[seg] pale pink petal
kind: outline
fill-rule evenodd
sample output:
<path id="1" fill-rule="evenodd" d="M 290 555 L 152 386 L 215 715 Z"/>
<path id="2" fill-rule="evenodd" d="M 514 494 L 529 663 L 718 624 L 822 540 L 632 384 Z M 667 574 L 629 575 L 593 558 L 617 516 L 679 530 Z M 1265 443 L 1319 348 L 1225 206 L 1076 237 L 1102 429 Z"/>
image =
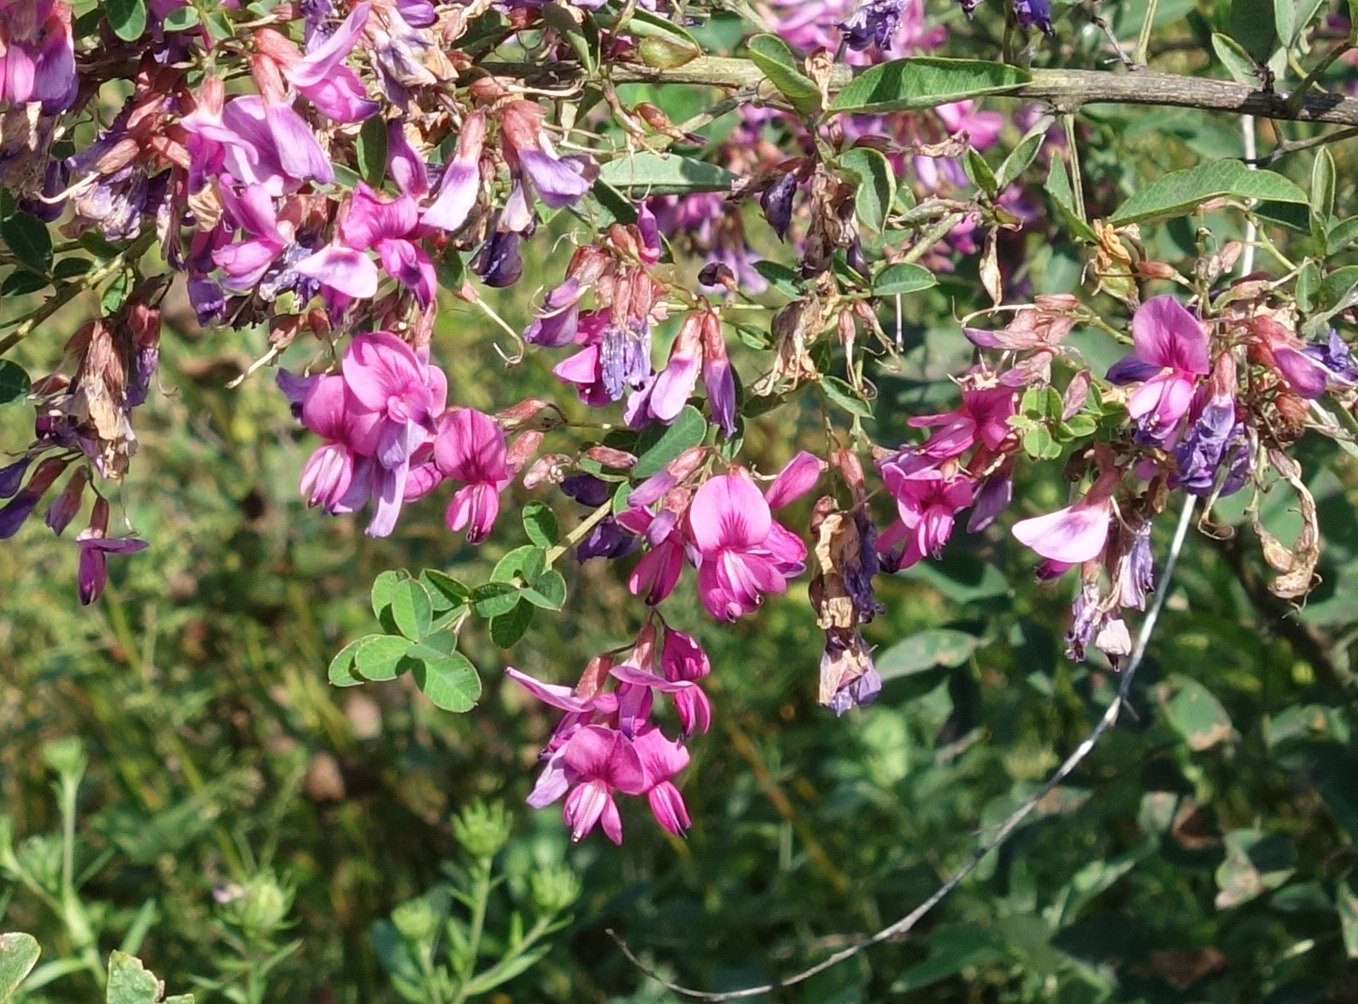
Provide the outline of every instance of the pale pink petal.
<path id="1" fill-rule="evenodd" d="M 346 296 L 358 299 L 372 298 L 377 292 L 379 276 L 376 264 L 361 252 L 348 248 L 335 245 L 328 245 L 297 263 L 295 268 L 298 273 L 315 279 L 322 284 Z"/>
<path id="2" fill-rule="evenodd" d="M 1068 565 L 1078 564 L 1099 557 L 1107 542 L 1111 512 L 1108 504 L 1083 505 L 1077 504 L 1046 515 L 1020 521 L 1012 527 L 1015 538 L 1045 558 Z"/>

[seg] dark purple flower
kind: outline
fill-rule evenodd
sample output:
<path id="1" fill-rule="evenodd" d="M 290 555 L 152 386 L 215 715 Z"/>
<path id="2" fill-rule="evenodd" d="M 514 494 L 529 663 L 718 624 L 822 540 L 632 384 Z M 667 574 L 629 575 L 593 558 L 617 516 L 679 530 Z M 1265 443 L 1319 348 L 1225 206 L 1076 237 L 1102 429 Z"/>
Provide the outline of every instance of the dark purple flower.
<path id="1" fill-rule="evenodd" d="M 604 329 L 600 346 L 600 362 L 602 383 L 610 399 L 615 401 L 621 398 L 628 387 L 637 388 L 643 386 L 651 375 L 651 332 L 647 322 L 632 318 L 624 325 L 610 324 Z"/>
<path id="2" fill-rule="evenodd" d="M 1318 341 L 1307 344 L 1301 351 L 1318 362 L 1341 381 L 1352 383 L 1358 380 L 1358 366 L 1348 345 L 1335 329 L 1329 329 L 1325 341 Z"/>
<path id="3" fill-rule="evenodd" d="M 1147 594 L 1154 589 L 1154 565 L 1151 547 L 1151 521 L 1145 520 L 1128 529 L 1123 529 L 1121 535 L 1125 552 L 1117 570 L 1118 601 L 1121 606 L 1144 610 Z"/>
<path id="4" fill-rule="evenodd" d="M 32 458 L 27 456 L 18 461 L 0 469 L 0 498 L 6 499 L 11 497 L 18 491 Z"/>
<path id="5" fill-rule="evenodd" d="M 874 43 L 879 51 L 885 51 L 889 48 L 892 38 L 899 26 L 906 0 L 867 0 L 853 11 L 848 18 L 837 24 L 845 34 L 845 43 L 850 49 L 861 52 Z"/>
<path id="6" fill-rule="evenodd" d="M 196 313 L 199 325 L 206 327 L 223 319 L 226 312 L 226 302 L 221 286 L 214 280 L 201 275 L 191 277 L 187 283 L 188 298 Z"/>
<path id="7" fill-rule="evenodd" d="M 1049 0 L 1012 0 L 1013 11 L 1020 25 L 1025 28 L 1038 27 L 1047 35 L 1054 35 L 1054 30 L 1051 18 L 1051 8 Z"/>
<path id="8" fill-rule="evenodd" d="M 581 563 L 593 557 L 601 557 L 615 559 L 629 554 L 638 545 L 638 538 L 624 530 L 611 515 L 597 523 L 576 549 L 576 560 Z"/>
<path id="9" fill-rule="evenodd" d="M 523 264 L 519 249 L 520 237 L 518 233 L 493 231 L 471 260 L 470 267 L 486 285 L 496 288 L 508 287 L 519 279 L 523 270 Z"/>
<path id="10" fill-rule="evenodd" d="M 590 474 L 582 473 L 569 476 L 563 479 L 560 485 L 562 492 L 586 507 L 597 508 L 613 496 L 614 486 Z"/>
<path id="11" fill-rule="evenodd" d="M 1203 408 L 1201 413 L 1174 450 L 1179 472 L 1171 477 L 1170 484 L 1174 487 L 1182 487 L 1191 494 L 1203 497 L 1211 496 L 1221 476 L 1220 496 L 1227 496 L 1239 490 L 1245 484 L 1249 467 L 1249 446 L 1244 424 L 1237 418 L 1235 402 L 1231 397 L 1214 395 Z"/>
<path id="12" fill-rule="evenodd" d="M 791 222 L 792 201 L 797 189 L 797 179 L 795 174 L 789 172 L 781 177 L 764 191 L 760 197 L 760 204 L 764 211 L 766 218 L 780 239 L 785 239 Z"/>
<path id="13" fill-rule="evenodd" d="M 548 293 L 536 317 L 525 330 L 523 336 L 525 341 L 531 344 L 554 348 L 564 347 L 574 340 L 579 324 L 579 307 L 584 291 L 576 278 L 570 277 Z"/>

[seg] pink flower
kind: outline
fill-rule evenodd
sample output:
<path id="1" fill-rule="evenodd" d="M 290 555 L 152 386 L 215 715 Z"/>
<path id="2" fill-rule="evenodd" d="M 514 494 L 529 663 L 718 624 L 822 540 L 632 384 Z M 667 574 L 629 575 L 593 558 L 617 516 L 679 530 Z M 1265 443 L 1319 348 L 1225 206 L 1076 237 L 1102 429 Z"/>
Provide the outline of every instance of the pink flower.
<path id="1" fill-rule="evenodd" d="M 78 582 L 80 601 L 83 605 L 89 605 L 101 597 L 107 582 L 107 555 L 135 553 L 148 547 L 148 541 L 131 538 L 106 538 L 109 513 L 109 504 L 105 499 L 99 497 L 94 504 L 89 526 L 76 536 L 76 542 L 80 548 L 80 556 L 78 566 Z"/>
<path id="2" fill-rule="evenodd" d="M 1020 521 L 1013 526 L 1013 533 L 1016 539 L 1051 561 L 1067 567 L 1092 560 L 1102 553 L 1107 542 L 1112 514 L 1112 496 L 1121 475 L 1115 469 L 1102 475 L 1085 497 L 1075 504 L 1049 514 Z"/>
<path id="3" fill-rule="evenodd" d="M 652 726 L 639 733 L 633 741 L 633 747 L 641 763 L 645 778 L 645 792 L 653 815 L 660 825 L 678 837 L 691 825 L 682 796 L 670 779 L 685 767 L 691 759 L 688 751 L 680 742 L 667 739 L 658 728 Z"/>
<path id="4" fill-rule="evenodd" d="M 744 472 L 710 478 L 697 492 L 688 510 L 689 537 L 700 556 L 698 589 L 703 604 L 714 617 L 731 620 L 756 609 L 762 601 L 762 594 L 785 592 L 787 579 L 798 574 L 804 569 L 805 548 L 800 539 L 773 520 L 769 504 Z"/>
<path id="5" fill-rule="evenodd" d="M 424 236 L 418 221 L 418 209 L 413 198 L 404 196 L 391 200 L 383 200 L 365 183 L 359 182 L 339 227 L 345 246 L 358 251 L 375 249 L 387 273 L 413 291 L 421 307 L 426 307 L 432 302 L 437 283 L 434 265 L 424 250 L 412 239 Z"/>
<path id="6" fill-rule="evenodd" d="M 686 316 L 671 349 L 666 367 L 642 388 L 631 395 L 625 413 L 626 422 L 635 428 L 646 424 L 650 418 L 669 425 L 678 417 L 694 390 L 698 378 L 703 346 L 702 333 L 705 315 L 695 312 Z"/>
<path id="7" fill-rule="evenodd" d="M 646 536 L 651 548 L 640 560 L 629 578 L 629 590 L 635 595 L 644 595 L 647 605 L 655 606 L 671 594 L 682 572 L 685 556 L 684 541 L 678 529 L 678 520 L 675 512 L 663 511 L 654 517 L 647 509 L 631 508 L 618 515 L 618 524 L 629 532 Z"/>
<path id="8" fill-rule="evenodd" d="M 1171 296 L 1164 295 L 1147 300 L 1132 318 L 1134 352 L 1110 368 L 1107 379 L 1118 384 L 1142 382 L 1128 400 L 1128 413 L 1134 419 L 1142 420 L 1142 429 L 1156 440 L 1166 439 L 1190 406 L 1198 378 L 1208 373 L 1210 368 L 1207 339 L 1201 323 Z"/>
<path id="9" fill-rule="evenodd" d="M 972 504 L 976 486 L 974 480 L 952 461 L 936 462 L 920 453 L 905 453 L 885 462 L 880 468 L 887 489 L 897 502 L 899 522 L 882 535 L 878 546 L 886 550 L 902 539 L 906 547 L 897 567 L 909 567 L 926 555 L 938 557 L 952 533 L 957 513 Z"/>
<path id="10" fill-rule="evenodd" d="M 985 389 L 963 390 L 961 406 L 956 411 L 912 418 L 907 423 L 916 428 L 941 427 L 921 446 L 921 452 L 930 457 L 944 459 L 959 456 L 980 441 L 990 450 L 997 450 L 1013 431 L 1007 420 L 1015 414 L 1015 394 L 1012 388 L 999 386 Z"/>
<path id="11" fill-rule="evenodd" d="M 425 225 L 453 232 L 461 228 L 476 203 L 481 184 L 479 164 L 485 133 L 485 118 L 481 112 L 467 116 L 458 139 L 457 154 L 446 164 L 435 201 L 424 213 L 421 222 Z"/>
<path id="12" fill-rule="evenodd" d="M 440 420 L 434 446 L 434 463 L 445 477 L 468 483 L 455 493 L 446 512 L 446 523 L 454 531 L 467 527 L 467 540 L 478 544 L 486 538 L 499 512 L 499 494 L 512 478 L 504 433 L 489 416 L 470 408 L 457 408 L 450 411 Z"/>
<path id="13" fill-rule="evenodd" d="M 621 818 L 613 796 L 614 791 L 635 795 L 642 794 L 653 785 L 632 742 L 617 731 L 597 725 L 588 725 L 575 732 L 565 746 L 563 752 L 564 765 L 574 787 L 567 796 L 563 809 L 564 821 L 572 829 L 572 841 L 581 841 L 601 820 L 604 833 L 617 845 L 623 840 Z"/>
<path id="14" fill-rule="evenodd" d="M 315 105 L 317 109 L 334 121 L 345 123 L 361 121 L 376 113 L 380 105 L 367 99 L 363 83 L 354 71 L 343 64 L 362 32 L 371 10 L 371 3 L 361 3 L 355 7 L 347 19 L 322 43 L 303 56 L 285 36 L 270 29 L 255 32 L 255 47 L 278 63 L 285 78 Z"/>

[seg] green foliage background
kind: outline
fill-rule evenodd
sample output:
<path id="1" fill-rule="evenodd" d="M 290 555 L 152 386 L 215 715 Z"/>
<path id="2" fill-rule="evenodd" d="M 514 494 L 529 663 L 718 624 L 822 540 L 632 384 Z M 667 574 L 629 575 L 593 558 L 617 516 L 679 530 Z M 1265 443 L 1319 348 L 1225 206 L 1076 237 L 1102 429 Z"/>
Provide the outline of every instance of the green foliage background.
<path id="1" fill-rule="evenodd" d="M 956 537 L 945 560 L 881 582 L 886 611 L 869 629 L 888 683 L 878 704 L 839 720 L 814 703 L 820 639 L 801 583 L 734 628 L 712 626 L 690 598 L 675 605 L 712 654 L 713 733 L 697 739 L 682 785 L 695 824 L 687 840 L 672 839 L 629 804 L 621 850 L 596 837 L 570 848 L 557 813 L 521 807 L 552 717 L 499 675 L 505 664 L 568 683 L 591 654 L 632 637 L 635 609 L 615 568 L 566 564 L 571 596 L 562 617 L 542 617 L 510 654 L 471 631 L 462 644 L 487 681 L 480 707 L 463 717 L 437 711 L 406 680 L 339 691 L 325 682 L 330 656 L 373 627 L 367 587 L 383 569 L 437 567 L 476 583 L 522 538 L 511 514 L 536 495 L 515 487 L 500 533 L 478 550 L 445 531 L 436 500 L 414 506 L 390 540 L 368 541 L 356 520 L 324 518 L 297 499 L 296 478 L 310 449 L 265 373 L 230 392 L 223 385 L 264 348 L 263 337 L 185 332 L 163 344 L 162 388 L 141 413 L 141 449 L 123 495 L 128 519 L 152 545 L 142 556 L 112 562 L 112 585 L 100 606 L 76 608 L 74 546 L 33 525 L 0 551 L 0 833 L 37 874 L 56 868 L 59 804 L 43 752 L 55 738 L 80 736 L 90 764 L 79 798 L 76 865 L 100 953 L 140 930 L 140 956 L 174 990 L 232 977 L 240 952 L 220 898 L 276 877 L 295 893 L 287 936 L 301 942 L 269 975 L 268 1000 L 348 1004 L 399 1000 L 372 942 L 373 925 L 445 877 L 440 865 L 458 855 L 449 816 L 477 799 L 510 804 L 515 836 L 501 857 L 509 892 L 520 896 L 533 868 L 564 860 L 580 875 L 585 893 L 544 961 L 500 990 L 500 1000 L 635 1002 L 673 999 L 626 962 L 604 931 L 611 927 L 660 972 L 694 986 L 732 989 L 790 972 L 880 927 L 923 900 L 1086 734 L 1117 688 L 1107 668 L 1071 664 L 1060 654 L 1072 583 L 1037 587 L 1027 555 L 998 528 L 979 538 Z M 1192 534 L 1127 715 L 1071 781 L 907 941 L 884 945 L 776 999 L 811 1002 L 1358 1002 L 1357 756 L 1350 656 L 1358 610 L 1358 475 L 1330 447 L 1300 443 L 1327 537 L 1322 584 L 1299 615 L 1269 596 L 1249 532 L 1224 540 Z M 1099 108 L 1086 114 L 1088 197 L 1108 211 L 1148 178 L 1206 157 L 1240 156 L 1238 131 L 1199 114 Z M 946 375 L 968 352 L 952 320 L 977 298 L 974 265 L 906 304 L 907 370 L 878 374 L 877 441 L 900 442 L 906 417 L 951 399 Z M 556 389 L 541 356 L 507 370 L 493 350 L 496 332 L 465 307 L 450 307 L 435 342 L 435 357 L 449 365 L 452 401 L 483 408 Z M 2 927 L 35 934 L 49 959 L 77 958 L 88 947 L 62 913 L 0 869 Z M 1025 272 L 1039 292 L 1073 287 L 1081 261 L 1045 222 L 1031 232 Z M 816 413 L 765 415 L 747 435 L 763 470 L 772 470 L 819 430 Z M 1020 480 L 1015 516 L 1063 505 L 1066 488 L 1054 476 Z M 31 997 L 58 1003 L 96 999 L 91 975 L 72 972 Z M 1146 231 L 1165 257 L 1192 252 L 1199 235 L 1182 220 Z M 530 265 L 527 289 L 557 281 L 566 251 Z M 29 416 L 16 406 L 0 411 L 3 441 L 21 442 Z M 32 373 L 52 365 L 56 335 L 19 355 Z M 1339 147 L 1339 205 L 1353 205 L 1352 156 Z M 495 304 L 513 327 L 529 319 L 522 296 Z M 81 304 L 52 320 L 68 334 L 81 321 Z M 1274 499 L 1268 518 L 1283 533 L 1288 501 Z M 1189 6 L 1162 0 L 1162 19 L 1184 18 Z M 493 902 L 488 930 L 507 924 L 504 902 Z M 1205 222 L 1223 240 L 1234 224 L 1214 216 Z"/>

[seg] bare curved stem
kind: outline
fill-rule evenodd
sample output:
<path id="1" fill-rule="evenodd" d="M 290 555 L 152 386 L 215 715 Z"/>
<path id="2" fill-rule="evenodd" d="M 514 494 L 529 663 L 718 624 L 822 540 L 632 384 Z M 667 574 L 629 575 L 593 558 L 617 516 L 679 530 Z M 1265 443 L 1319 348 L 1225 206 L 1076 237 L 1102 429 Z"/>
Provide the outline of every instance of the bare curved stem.
<path id="1" fill-rule="evenodd" d="M 746 999 L 798 984 L 884 941 L 900 938 L 911 930 L 955 889 L 970 876 L 988 855 L 1002 845 L 1047 796 L 1064 782 L 1115 723 L 1127 700 L 1133 679 L 1141 663 L 1168 594 L 1170 583 L 1192 521 L 1197 499 L 1189 495 L 1182 509 L 1166 559 L 1159 589 L 1143 621 L 1130 657 L 1122 672 L 1118 691 L 1091 732 L 1054 772 L 1042 787 L 1005 819 L 955 873 L 932 894 L 909 913 L 890 925 L 802 971 L 779 981 L 729 992 L 709 992 L 687 987 L 665 979 L 636 957 L 624 941 L 611 928 L 606 932 L 635 966 L 671 992 L 700 1001 L 717 1002 Z"/>

